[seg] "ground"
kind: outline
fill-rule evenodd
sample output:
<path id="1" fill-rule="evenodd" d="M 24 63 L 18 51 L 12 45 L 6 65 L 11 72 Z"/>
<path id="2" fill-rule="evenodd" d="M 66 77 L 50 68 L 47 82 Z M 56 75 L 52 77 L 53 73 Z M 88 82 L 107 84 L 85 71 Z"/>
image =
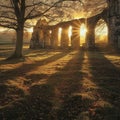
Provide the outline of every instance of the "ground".
<path id="1" fill-rule="evenodd" d="M 31 50 L 24 46 L 24 52 L 25 58 L 18 60 L 5 61 L 5 58 L 11 54 L 13 50 L 13 47 L 9 45 L 2 45 L 0 48 L 0 120 L 62 120 L 120 120 L 120 54 L 110 54 L 106 52 L 102 52 L 99 50 L 92 51 L 78 50 Z"/>

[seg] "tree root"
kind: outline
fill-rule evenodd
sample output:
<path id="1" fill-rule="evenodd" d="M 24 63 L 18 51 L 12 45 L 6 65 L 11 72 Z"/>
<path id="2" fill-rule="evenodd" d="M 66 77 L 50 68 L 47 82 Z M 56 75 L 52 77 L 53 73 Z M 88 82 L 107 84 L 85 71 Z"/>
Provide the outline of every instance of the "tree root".
<path id="1" fill-rule="evenodd" d="M 21 55 L 12 54 L 12 55 L 7 58 L 6 60 L 18 60 L 22 61 L 25 60 L 25 56 Z"/>

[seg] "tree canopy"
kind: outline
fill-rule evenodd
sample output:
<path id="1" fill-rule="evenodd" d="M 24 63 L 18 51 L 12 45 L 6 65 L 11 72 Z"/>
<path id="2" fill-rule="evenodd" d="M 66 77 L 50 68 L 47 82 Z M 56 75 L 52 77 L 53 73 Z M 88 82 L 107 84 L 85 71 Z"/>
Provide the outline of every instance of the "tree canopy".
<path id="1" fill-rule="evenodd" d="M 93 1 L 85 0 L 47 0 L 1 0 L 0 3 L 0 26 L 15 29 L 17 28 L 17 20 L 22 18 L 25 21 L 36 18 L 45 17 L 49 19 L 51 21 L 55 23 L 56 22 L 64 21 L 68 20 L 82 17 L 86 16 L 88 17 L 95 14 L 99 13 L 102 10 L 107 6 L 106 1 L 107 0 L 91 0 Z"/>

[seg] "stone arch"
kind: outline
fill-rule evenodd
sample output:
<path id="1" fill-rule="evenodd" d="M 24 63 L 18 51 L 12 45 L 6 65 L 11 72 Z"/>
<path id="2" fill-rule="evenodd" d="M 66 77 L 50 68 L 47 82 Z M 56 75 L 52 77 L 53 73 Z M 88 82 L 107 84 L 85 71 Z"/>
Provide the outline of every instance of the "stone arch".
<path id="1" fill-rule="evenodd" d="M 47 23 L 46 19 L 40 19 L 37 23 L 35 27 L 34 28 L 31 40 L 30 41 L 30 48 L 46 48 L 44 47 L 48 46 L 48 40 L 47 42 L 49 34 L 49 33 L 47 29 L 48 27 L 48 21 Z"/>
<path id="2" fill-rule="evenodd" d="M 84 23 L 85 25 L 85 20 L 83 17 L 82 19 L 74 20 L 71 22 L 72 30 L 71 43 L 71 47 L 74 49 L 79 49 L 80 47 L 80 28 L 81 24 L 83 24 Z"/>
<path id="3" fill-rule="evenodd" d="M 107 9 L 105 10 L 101 13 L 95 16 L 91 17 L 87 19 L 87 29 L 86 40 L 86 44 L 88 48 L 94 48 L 95 46 L 95 29 L 97 22 L 101 19 L 103 19 L 106 23 L 108 25 L 107 11 Z"/>
<path id="4" fill-rule="evenodd" d="M 104 21 L 106 20 L 100 19 L 99 19 L 95 27 L 95 44 L 98 44 L 104 46 L 108 45 L 108 24 Z M 102 25 L 101 26 L 101 24 L 102 24 Z M 100 27 L 101 27 L 101 28 L 100 29 Z"/>

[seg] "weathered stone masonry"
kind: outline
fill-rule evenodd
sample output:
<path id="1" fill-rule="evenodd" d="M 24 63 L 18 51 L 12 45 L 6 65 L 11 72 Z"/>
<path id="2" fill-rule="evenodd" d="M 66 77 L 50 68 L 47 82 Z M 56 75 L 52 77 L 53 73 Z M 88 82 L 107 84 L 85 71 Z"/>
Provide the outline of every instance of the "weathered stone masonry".
<path id="1" fill-rule="evenodd" d="M 30 48 L 48 48 L 46 47 L 56 48 L 60 47 L 63 48 L 67 48 L 69 43 L 68 30 L 71 25 L 72 27 L 71 46 L 74 49 L 78 49 L 80 46 L 80 41 L 79 30 L 77 30 L 77 26 L 79 26 L 83 23 L 85 23 L 85 19 L 83 18 L 84 19 L 72 20 L 74 21 L 63 22 L 53 26 L 49 26 L 47 22 L 44 20 L 39 20 L 34 29 L 34 30 L 31 41 Z M 108 44 L 114 46 L 112 47 L 120 48 L 120 0 L 107 0 L 108 4 L 108 8 L 99 14 L 95 16 L 93 16 L 87 19 L 87 31 L 88 29 L 86 36 L 86 45 L 88 48 L 96 46 L 95 45 L 95 27 L 97 23 L 100 19 L 103 19 L 106 23 L 108 27 Z M 61 39 L 61 46 L 58 46 L 58 34 L 59 28 L 62 28 Z"/>
<path id="2" fill-rule="evenodd" d="M 80 24 L 85 23 L 85 19 L 78 19 L 80 20 L 75 20 L 67 22 L 63 22 L 53 26 L 49 26 L 45 20 L 39 20 L 34 29 L 34 30 L 31 41 L 30 48 L 49 48 L 47 47 L 54 48 L 65 48 L 69 47 L 69 40 L 68 31 L 70 26 L 72 26 L 72 30 L 71 43 L 71 47 L 75 49 L 78 49 L 80 46 L 80 39 L 79 30 Z M 61 28 L 62 28 L 61 38 L 60 45 L 59 47 L 58 32 L 60 27 Z"/>
<path id="3" fill-rule="evenodd" d="M 109 7 L 108 12 L 108 21 L 109 25 L 108 23 L 109 27 L 108 25 L 109 29 L 109 43 L 116 47 L 116 48 L 120 48 L 120 0 L 108 0 L 108 9 Z"/>

